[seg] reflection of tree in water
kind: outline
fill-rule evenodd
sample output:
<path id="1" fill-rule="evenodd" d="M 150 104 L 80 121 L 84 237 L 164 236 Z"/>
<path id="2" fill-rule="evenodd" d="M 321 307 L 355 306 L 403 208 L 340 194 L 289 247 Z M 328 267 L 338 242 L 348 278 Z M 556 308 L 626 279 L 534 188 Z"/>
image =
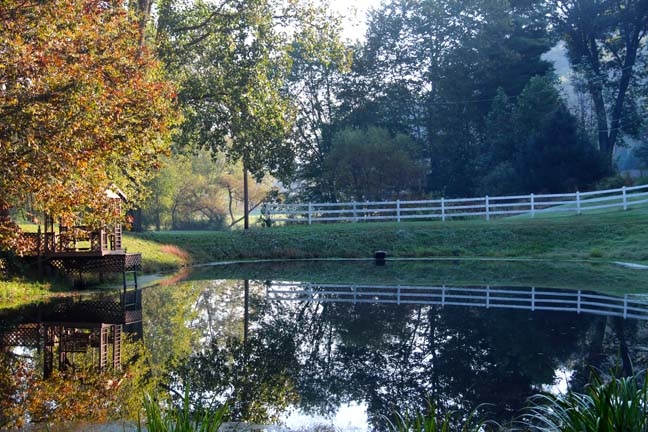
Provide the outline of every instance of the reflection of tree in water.
<path id="1" fill-rule="evenodd" d="M 645 369 L 648 365 L 648 351 L 645 344 L 648 339 L 648 328 L 644 321 L 628 320 L 618 317 L 594 317 L 585 336 L 581 341 L 580 348 L 582 361 L 574 366 L 574 374 L 571 381 L 572 389 L 579 391 L 590 381 L 592 373 L 603 377 L 612 375 L 617 376 L 631 376 Z"/>
<path id="2" fill-rule="evenodd" d="M 67 421 L 102 422 L 110 420 L 136 419 L 141 407 L 141 399 L 144 392 L 154 387 L 154 382 L 151 378 L 149 357 L 141 339 L 141 293 L 135 290 L 122 293 L 121 297 L 111 295 L 98 297 L 57 299 L 47 303 L 27 305 L 21 308 L 3 310 L 0 319 L 0 427 L 15 427 L 27 422 L 36 423 L 42 422 L 55 423 Z"/>
<path id="3" fill-rule="evenodd" d="M 321 328 L 322 339 L 308 339 L 311 335 L 304 335 L 304 343 L 300 344 L 312 353 L 324 351 L 328 354 L 304 363 L 300 375 L 299 388 L 304 406 L 328 410 L 334 409 L 336 403 L 356 399 L 367 401 L 372 423 L 376 424 L 395 410 L 402 412 L 424 410 L 429 397 L 436 400 L 441 408 L 464 409 L 469 410 L 483 403 L 491 403 L 490 416 L 499 420 L 508 419 L 541 384 L 552 383 L 554 369 L 569 356 L 570 348 L 578 338 L 577 321 L 568 315 L 530 315 L 526 312 L 420 306 L 412 307 L 363 304 L 355 305 L 323 305 L 320 316 L 313 316 Z"/>
<path id="4" fill-rule="evenodd" d="M 294 357 L 296 349 L 292 335 L 286 333 L 282 327 L 266 326 L 260 322 L 254 322 L 254 332 L 249 332 L 250 323 L 247 318 L 259 307 L 259 297 L 250 298 L 248 283 L 232 286 L 226 284 L 215 287 L 221 295 L 230 299 L 225 303 L 211 290 L 204 291 L 197 303 L 199 309 L 198 317 L 194 324 L 203 330 L 205 345 L 178 369 L 177 373 L 184 378 L 190 387 L 193 404 L 204 405 L 213 403 L 213 399 L 227 402 L 229 415 L 234 420 L 265 424 L 275 422 L 281 412 L 297 401 L 290 373 L 299 369 Z"/>
<path id="5" fill-rule="evenodd" d="M 607 367 L 619 359 L 619 334 L 623 335 L 629 358 L 636 359 L 635 340 L 645 332 L 643 325 L 621 320 L 623 333 L 613 320 L 584 314 L 535 312 L 512 310 L 406 305 L 282 302 L 264 300 L 262 287 L 252 284 L 249 306 L 249 323 L 245 318 L 244 283 L 222 289 L 241 306 L 233 315 L 230 304 L 223 303 L 213 292 L 199 301 L 198 327 L 203 329 L 206 343 L 178 372 L 190 378 L 195 399 L 218 396 L 229 400 L 234 419 L 267 423 L 272 420 L 299 395 L 299 406 L 306 411 L 319 414 L 333 414 L 341 404 L 356 401 L 366 403 L 370 422 L 377 427 L 396 409 L 400 412 L 424 410 L 430 397 L 437 401 L 441 409 L 471 409 L 489 403 L 487 417 L 503 422 L 510 420 L 524 405 L 527 397 L 554 383 L 557 369 L 574 369 L 573 388 L 578 391 L 578 377 L 586 362 L 594 359 L 588 352 L 597 352 L 600 366 Z M 243 343 L 245 328 L 249 330 L 247 343 Z M 600 338 L 601 321 L 604 325 L 604 339 Z"/>
<path id="6" fill-rule="evenodd" d="M 111 370 L 99 373 L 93 368 L 94 359 L 89 356 L 83 359 L 77 357 L 77 368 L 63 372 L 55 371 L 47 380 L 42 377 L 42 357 L 37 350 L 22 351 L 19 355 L 11 351 L 0 352 L 0 429 L 10 427 L 19 427 L 29 423 L 56 423 L 77 421 L 90 422 L 103 422 L 111 420 L 136 419 L 141 406 L 141 396 L 145 390 L 146 382 L 143 365 L 142 347 L 139 343 L 125 340 L 123 345 L 124 367 L 122 371 Z"/>

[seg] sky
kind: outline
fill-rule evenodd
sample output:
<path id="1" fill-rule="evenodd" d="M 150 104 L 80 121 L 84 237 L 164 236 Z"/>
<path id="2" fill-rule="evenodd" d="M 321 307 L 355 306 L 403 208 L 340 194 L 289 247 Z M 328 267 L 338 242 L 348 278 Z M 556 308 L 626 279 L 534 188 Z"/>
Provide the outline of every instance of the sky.
<path id="1" fill-rule="evenodd" d="M 366 27 L 365 18 L 367 10 L 373 7 L 378 7 L 380 4 L 380 0 L 331 0 L 331 6 L 334 11 L 344 17 L 344 27 L 343 38 L 355 41 L 363 38 L 365 33 Z"/>

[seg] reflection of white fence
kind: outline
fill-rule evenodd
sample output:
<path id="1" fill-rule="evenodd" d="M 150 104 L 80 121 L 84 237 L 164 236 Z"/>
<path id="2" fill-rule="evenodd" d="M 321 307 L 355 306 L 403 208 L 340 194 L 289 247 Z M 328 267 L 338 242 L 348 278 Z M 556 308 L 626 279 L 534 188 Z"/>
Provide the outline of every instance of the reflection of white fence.
<path id="1" fill-rule="evenodd" d="M 550 194 L 468 198 L 403 201 L 324 203 L 283 204 L 269 203 L 263 204 L 262 213 L 265 219 L 273 222 L 292 223 L 339 222 L 423 220 L 438 219 L 443 220 L 462 217 L 481 217 L 488 220 L 492 217 L 528 214 L 532 217 L 539 213 L 564 212 L 580 214 L 584 212 L 604 209 L 621 208 L 625 210 L 634 205 L 648 203 L 648 185 L 642 185 L 601 191 L 565 194 Z"/>
<path id="2" fill-rule="evenodd" d="M 621 297 L 615 297 L 580 291 L 510 287 L 450 287 L 358 285 L 297 283 L 287 282 L 272 282 L 267 288 L 267 297 L 272 300 L 314 302 L 416 304 L 423 305 L 459 306 L 494 308 L 555 311 L 563 311 L 648 320 L 648 297 L 628 295 Z"/>

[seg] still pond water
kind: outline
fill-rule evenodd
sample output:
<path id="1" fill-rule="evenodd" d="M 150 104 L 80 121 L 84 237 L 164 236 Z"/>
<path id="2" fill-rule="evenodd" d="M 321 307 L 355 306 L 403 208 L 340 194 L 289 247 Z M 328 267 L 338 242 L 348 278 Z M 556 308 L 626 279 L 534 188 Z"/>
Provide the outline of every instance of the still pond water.
<path id="1" fill-rule="evenodd" d="M 648 298 L 636 293 L 648 291 L 648 285 L 611 289 L 616 295 L 600 294 L 607 268 L 574 269 L 569 277 L 563 267 L 529 270 L 529 275 L 503 264 L 468 269 L 462 264 L 430 262 L 393 263 L 379 266 L 369 260 L 350 263 L 306 263 L 294 269 L 283 263 L 208 267 L 183 276 L 182 280 L 147 288 L 123 298 L 113 295 L 68 298 L 12 310 L 0 310 L 0 335 L 4 347 L 0 375 L 0 427 L 7 428 L 29 423 L 76 421 L 106 424 L 116 418 L 135 418 L 143 393 L 169 394 L 177 399 L 187 394 L 193 403 L 218 404 L 227 401 L 231 418 L 253 424 L 280 425 L 273 430 L 332 430 L 355 431 L 383 430 L 393 412 L 422 411 L 432 399 L 443 409 L 470 411 L 481 406 L 482 416 L 505 424 L 520 415 L 528 397 L 541 391 L 582 390 L 593 366 L 605 374 L 615 370 L 628 375 L 648 367 Z M 584 289 L 559 290 L 551 287 L 579 272 L 594 276 L 597 294 Z M 621 283 L 638 283 L 646 275 L 631 275 Z M 85 430 L 74 422 L 57 430 Z"/>

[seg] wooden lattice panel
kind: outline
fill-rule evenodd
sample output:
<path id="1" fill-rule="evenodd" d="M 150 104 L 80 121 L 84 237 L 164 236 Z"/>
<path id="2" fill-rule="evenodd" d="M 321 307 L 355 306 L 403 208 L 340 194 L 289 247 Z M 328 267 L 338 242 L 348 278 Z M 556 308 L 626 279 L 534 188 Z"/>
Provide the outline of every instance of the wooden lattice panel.
<path id="1" fill-rule="evenodd" d="M 141 254 L 125 254 L 124 269 L 126 271 L 140 271 L 142 266 L 142 258 Z"/>
<path id="2" fill-rule="evenodd" d="M 60 270 L 70 273 L 74 272 L 83 273 L 121 273 L 125 271 L 136 271 L 141 270 L 142 260 L 141 254 L 114 254 L 116 255 L 92 256 L 56 257 L 49 258 L 49 264 Z"/>
<path id="3" fill-rule="evenodd" d="M 121 324 L 124 319 L 124 314 L 122 306 L 119 302 L 106 300 L 85 300 L 81 302 L 73 302 L 57 304 L 53 311 L 48 313 L 44 318 L 46 321 L 53 322 L 88 323 L 102 323 Z"/>
<path id="4" fill-rule="evenodd" d="M 32 348 L 37 348 L 41 346 L 42 336 L 42 326 L 36 322 L 32 324 L 25 324 L 9 329 L 0 329 L 0 345 L 5 347 L 18 346 Z"/>

